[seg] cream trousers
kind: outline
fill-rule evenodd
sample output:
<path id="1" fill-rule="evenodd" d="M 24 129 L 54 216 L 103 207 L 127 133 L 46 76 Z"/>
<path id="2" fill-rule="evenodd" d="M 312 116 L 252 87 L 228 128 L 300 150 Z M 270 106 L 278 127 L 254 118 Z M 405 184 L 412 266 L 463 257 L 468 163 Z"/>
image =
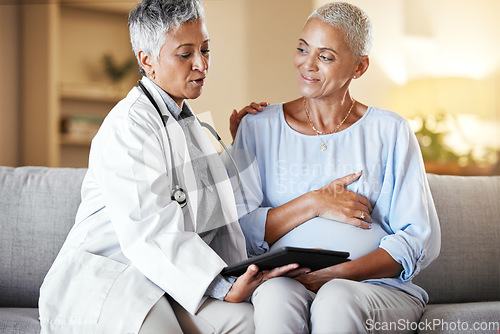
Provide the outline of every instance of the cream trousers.
<path id="1" fill-rule="evenodd" d="M 196 315 L 192 315 L 184 309 L 172 299 L 164 296 L 155 304 L 148 314 L 138 334 L 199 334 L 218 333 L 251 334 L 255 333 L 253 319 L 253 307 L 249 302 L 237 303 L 230 303 L 210 298 L 201 306 Z"/>
<path id="2" fill-rule="evenodd" d="M 337 334 L 366 333 L 408 333 L 412 332 L 410 325 L 406 331 L 405 325 L 412 322 L 418 322 L 421 317 L 424 308 L 418 299 L 402 291 L 386 286 L 365 283 L 342 279 L 336 279 L 327 283 L 315 294 L 306 289 L 303 285 L 290 278 L 279 277 L 267 281 L 258 287 L 253 296 L 255 326 L 257 334 L 282 334 L 319 333 Z M 389 326 L 396 330 L 387 330 Z"/>

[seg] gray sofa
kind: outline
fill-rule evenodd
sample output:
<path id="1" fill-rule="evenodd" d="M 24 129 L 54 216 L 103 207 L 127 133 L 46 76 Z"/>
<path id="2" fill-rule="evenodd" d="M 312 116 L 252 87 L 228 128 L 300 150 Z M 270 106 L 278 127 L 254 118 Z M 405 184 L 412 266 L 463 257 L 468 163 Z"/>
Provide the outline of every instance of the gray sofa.
<path id="1" fill-rule="evenodd" d="M 441 176 L 429 174 L 428 177 L 440 220 L 442 232 L 442 248 L 440 257 L 416 277 L 415 282 L 425 288 L 431 297 L 420 324 L 373 324 L 380 328 L 393 328 L 396 333 L 402 328 L 413 328 L 422 333 L 477 333 L 484 329 L 484 333 L 499 333 L 500 313 L 500 207 L 499 203 L 500 177 L 471 177 Z M 39 333 L 37 302 L 41 283 L 72 225 L 80 199 L 80 186 L 86 170 L 78 169 L 33 167 L 0 167 L 0 333 Z"/>

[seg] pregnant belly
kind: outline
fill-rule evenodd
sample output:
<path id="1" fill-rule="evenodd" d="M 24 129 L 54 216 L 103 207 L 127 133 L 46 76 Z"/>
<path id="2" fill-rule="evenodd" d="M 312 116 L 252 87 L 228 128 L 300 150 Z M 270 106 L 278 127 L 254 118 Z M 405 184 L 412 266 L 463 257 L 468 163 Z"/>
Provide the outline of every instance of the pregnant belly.
<path id="1" fill-rule="evenodd" d="M 310 248 L 319 248 L 338 251 L 346 251 L 350 253 L 350 259 L 355 259 L 371 252 L 378 248 L 381 239 L 387 234 L 377 222 L 372 223 L 372 229 L 367 230 L 347 224 L 322 218 L 317 217 L 306 222 L 293 229 L 282 237 L 272 245 L 271 249 L 287 246 Z"/>

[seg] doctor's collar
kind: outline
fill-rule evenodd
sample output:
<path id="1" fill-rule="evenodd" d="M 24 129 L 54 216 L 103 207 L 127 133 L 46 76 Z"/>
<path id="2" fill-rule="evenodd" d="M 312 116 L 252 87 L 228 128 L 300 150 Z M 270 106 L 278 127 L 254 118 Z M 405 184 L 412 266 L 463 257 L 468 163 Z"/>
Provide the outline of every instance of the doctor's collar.
<path id="1" fill-rule="evenodd" d="M 186 100 L 184 101 L 182 109 L 178 106 L 178 104 L 170 97 L 171 96 L 155 83 L 151 79 L 150 81 L 161 96 L 163 101 L 166 105 L 168 110 L 174 118 L 178 121 L 181 119 L 186 119 L 195 116 Z"/>

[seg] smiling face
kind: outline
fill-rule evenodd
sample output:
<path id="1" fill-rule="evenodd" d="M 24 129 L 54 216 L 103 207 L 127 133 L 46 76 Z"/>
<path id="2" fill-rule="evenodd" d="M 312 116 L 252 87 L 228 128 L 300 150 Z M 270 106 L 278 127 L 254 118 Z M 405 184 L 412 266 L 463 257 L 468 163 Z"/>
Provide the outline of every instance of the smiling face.
<path id="1" fill-rule="evenodd" d="M 158 61 L 141 51 L 139 51 L 139 58 L 146 73 L 154 73 L 154 82 L 172 97 L 172 98 L 180 107 L 185 99 L 195 99 L 201 95 L 205 80 L 209 67 L 209 41 L 208 34 L 203 20 L 198 20 L 193 22 L 188 22 L 181 24 L 178 28 L 174 28 L 167 32 L 165 36 L 165 42 L 159 53 Z"/>
<path id="2" fill-rule="evenodd" d="M 359 76 L 363 74 L 367 67 L 368 58 L 365 56 L 357 60 L 345 41 L 343 31 L 321 20 L 313 18 L 307 21 L 303 29 L 294 58 L 299 89 L 303 96 L 309 98 L 316 98 L 343 97 L 354 75 Z M 366 68 L 362 67 L 366 64 Z"/>

